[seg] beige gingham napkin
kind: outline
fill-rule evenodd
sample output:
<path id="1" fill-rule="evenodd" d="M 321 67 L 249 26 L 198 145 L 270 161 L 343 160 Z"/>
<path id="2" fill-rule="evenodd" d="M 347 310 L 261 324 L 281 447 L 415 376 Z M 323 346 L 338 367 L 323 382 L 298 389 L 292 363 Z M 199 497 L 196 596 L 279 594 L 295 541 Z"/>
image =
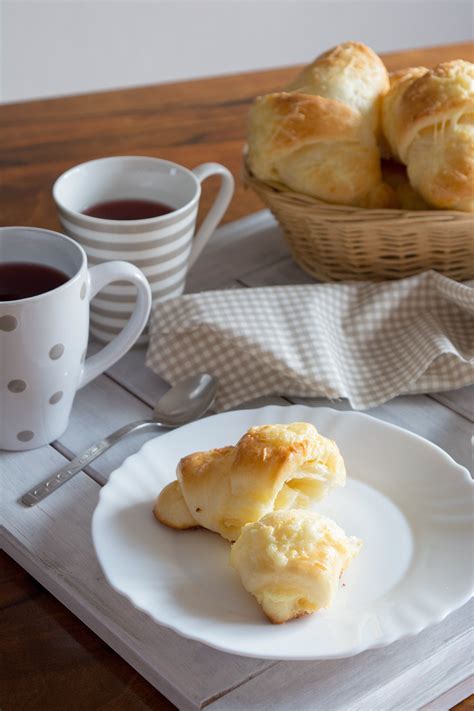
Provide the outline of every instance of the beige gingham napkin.
<path id="1" fill-rule="evenodd" d="M 309 397 L 347 398 L 355 409 L 365 409 L 386 401 L 401 393 L 433 392 L 458 388 L 474 382 L 474 288 L 451 280 L 434 272 L 426 272 L 418 276 L 392 282 L 281 286 L 206 292 L 188 295 L 155 306 L 151 321 L 147 365 L 172 384 L 183 377 L 198 372 L 210 372 L 219 378 L 217 409 L 227 409 L 259 396 L 270 395 Z"/>

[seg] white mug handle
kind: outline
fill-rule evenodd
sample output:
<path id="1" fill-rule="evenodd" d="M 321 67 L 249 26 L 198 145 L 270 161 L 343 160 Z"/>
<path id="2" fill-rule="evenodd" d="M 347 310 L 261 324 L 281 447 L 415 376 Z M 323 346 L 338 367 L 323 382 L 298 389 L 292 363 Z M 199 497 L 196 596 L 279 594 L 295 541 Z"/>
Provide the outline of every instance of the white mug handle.
<path id="1" fill-rule="evenodd" d="M 192 266 L 202 251 L 217 226 L 222 218 L 229 204 L 234 192 L 234 180 L 232 175 L 228 169 L 219 163 L 205 163 L 196 167 L 192 171 L 200 183 L 212 175 L 219 175 L 221 178 L 221 183 L 219 191 L 215 200 L 193 240 L 193 244 L 188 262 L 188 268 Z"/>
<path id="2" fill-rule="evenodd" d="M 87 294 L 89 301 L 106 285 L 117 280 L 127 280 L 136 286 L 138 291 L 134 310 L 128 322 L 120 333 L 109 343 L 97 353 L 88 358 L 84 363 L 79 382 L 78 389 L 84 386 L 118 361 L 132 346 L 136 342 L 147 322 L 151 307 L 151 289 L 145 276 L 136 266 L 124 261 L 111 261 L 93 267 L 88 270 L 88 285 Z"/>

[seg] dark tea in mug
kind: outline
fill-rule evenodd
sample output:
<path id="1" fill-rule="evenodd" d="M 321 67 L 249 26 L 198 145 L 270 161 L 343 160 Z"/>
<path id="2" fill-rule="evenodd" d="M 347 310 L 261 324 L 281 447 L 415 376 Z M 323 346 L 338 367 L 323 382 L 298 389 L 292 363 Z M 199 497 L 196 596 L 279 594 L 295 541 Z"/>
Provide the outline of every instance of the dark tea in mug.
<path id="1" fill-rule="evenodd" d="M 10 301 L 28 298 L 50 291 L 67 282 L 69 278 L 65 273 L 51 266 L 42 264 L 25 262 L 6 262 L 0 264 L 0 301 Z"/>
<path id="2" fill-rule="evenodd" d="M 89 216 L 103 219 L 128 221 L 129 220 L 139 220 L 152 218 L 168 214 L 174 211 L 175 209 L 161 202 L 139 199 L 123 199 L 119 200 L 113 200 L 96 203 L 84 210 L 82 214 Z"/>

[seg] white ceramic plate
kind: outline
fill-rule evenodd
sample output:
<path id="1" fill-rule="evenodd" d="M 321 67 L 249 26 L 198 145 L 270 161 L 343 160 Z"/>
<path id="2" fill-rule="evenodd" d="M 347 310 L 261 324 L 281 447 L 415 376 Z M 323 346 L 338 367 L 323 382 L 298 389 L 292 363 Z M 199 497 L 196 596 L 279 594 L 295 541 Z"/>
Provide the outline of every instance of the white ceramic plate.
<path id="1" fill-rule="evenodd" d="M 436 446 L 404 430 L 362 414 L 296 405 L 230 412 L 201 420 L 152 440 L 115 470 L 101 493 L 92 521 L 93 542 L 101 565 L 110 584 L 153 619 L 184 636 L 230 653 L 273 659 L 325 659 L 352 656 L 368 648 L 386 645 L 404 636 L 411 635 L 440 620 L 467 601 L 472 592 L 471 502 L 472 482 L 467 471 Z M 348 534 L 362 537 L 365 546 L 344 575 L 332 609 L 282 625 L 269 624 L 254 598 L 243 589 L 237 574 L 229 565 L 229 544 L 219 536 L 204 530 L 173 531 L 157 523 L 152 514 L 153 500 L 164 485 L 173 479 L 177 460 L 190 452 L 235 443 L 250 426 L 267 423 L 287 423 L 295 421 L 313 422 L 321 433 L 336 440 L 344 457 L 349 477 L 345 488 L 333 492 L 316 509 L 336 520 Z"/>

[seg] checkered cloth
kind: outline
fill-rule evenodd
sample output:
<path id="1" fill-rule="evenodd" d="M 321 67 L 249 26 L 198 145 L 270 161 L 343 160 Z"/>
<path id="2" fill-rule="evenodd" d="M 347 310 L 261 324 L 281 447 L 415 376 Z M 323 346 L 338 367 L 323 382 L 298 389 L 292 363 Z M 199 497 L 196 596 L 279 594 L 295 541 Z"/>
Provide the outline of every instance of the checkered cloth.
<path id="1" fill-rule="evenodd" d="M 370 408 L 401 394 L 448 390 L 474 383 L 474 288 L 451 280 L 435 272 L 426 272 L 421 275 L 393 282 L 282 286 L 205 292 L 183 296 L 156 306 L 152 315 L 147 365 L 172 384 L 191 373 L 207 371 L 219 378 L 217 409 L 227 409 L 259 396 L 270 395 L 309 397 L 347 398 L 355 409 Z"/>

